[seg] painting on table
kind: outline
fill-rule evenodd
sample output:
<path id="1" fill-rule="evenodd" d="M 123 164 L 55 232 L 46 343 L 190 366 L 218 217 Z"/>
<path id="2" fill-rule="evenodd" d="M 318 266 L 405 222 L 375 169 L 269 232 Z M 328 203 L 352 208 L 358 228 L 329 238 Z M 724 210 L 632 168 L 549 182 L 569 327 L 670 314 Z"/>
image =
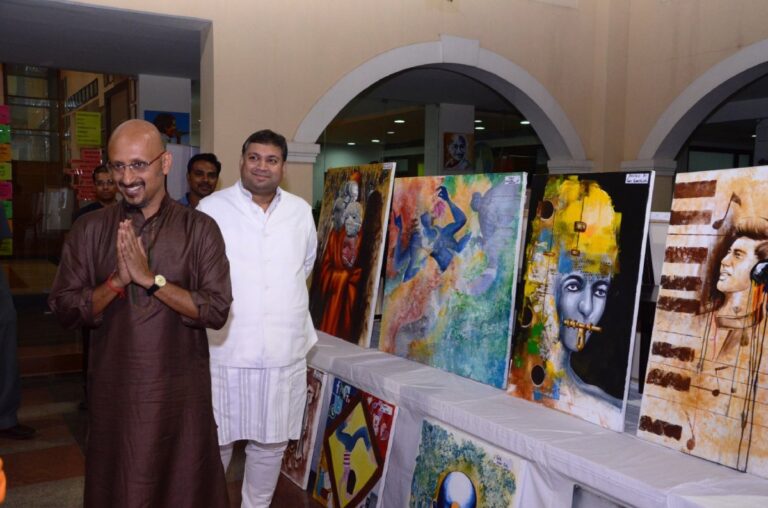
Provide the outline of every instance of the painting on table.
<path id="1" fill-rule="evenodd" d="M 637 436 L 680 451 L 768 478 L 768 361 L 766 353 L 766 284 L 768 280 L 768 217 L 764 199 L 768 193 L 768 166 L 677 174 L 662 272 Z"/>
<path id="2" fill-rule="evenodd" d="M 384 250 L 386 222 L 389 212 L 395 168 L 395 163 L 388 163 L 330 169 L 326 173 L 324 191 L 318 225 L 318 250 L 310 290 L 310 311 L 316 328 L 331 335 L 365 347 L 369 347 Z"/>
<path id="3" fill-rule="evenodd" d="M 654 176 L 652 172 L 614 173 L 535 176 L 532 182 L 524 269 L 524 283 L 519 300 L 518 325 L 515 335 L 508 390 L 510 394 L 546 405 L 617 431 L 623 430 L 630 371 L 630 360 L 634 338 Z"/>
<path id="4" fill-rule="evenodd" d="M 422 422 L 421 436 L 416 464 L 412 479 L 409 505 L 414 508 L 441 506 L 466 506 L 511 507 L 516 506 L 516 493 L 521 472 L 525 461 L 512 454 L 443 424 L 428 420 Z"/>
<path id="5" fill-rule="evenodd" d="M 284 454 L 281 469 L 282 473 L 302 489 L 306 490 L 310 471 L 310 466 L 319 424 L 321 403 L 324 399 L 325 388 L 327 384 L 328 375 L 321 371 L 307 367 L 307 396 L 300 438 L 295 441 L 290 441 Z"/>
<path id="6" fill-rule="evenodd" d="M 506 387 L 510 346 L 510 324 L 513 308 L 526 179 L 525 173 L 512 173 L 404 178 L 396 180 L 390 223 L 380 341 L 379 349 L 500 388 Z"/>
<path id="7" fill-rule="evenodd" d="M 372 508 L 379 505 L 396 417 L 396 407 L 337 378 L 333 383 L 322 447 L 312 497 L 324 506 L 333 506 L 338 508 L 363 506 Z"/>

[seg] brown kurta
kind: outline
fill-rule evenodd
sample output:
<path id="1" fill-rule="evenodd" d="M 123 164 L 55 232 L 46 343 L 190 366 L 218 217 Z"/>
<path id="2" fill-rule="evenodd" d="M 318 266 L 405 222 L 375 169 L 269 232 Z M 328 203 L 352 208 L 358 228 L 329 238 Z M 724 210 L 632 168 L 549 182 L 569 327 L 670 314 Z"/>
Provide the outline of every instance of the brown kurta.
<path id="1" fill-rule="evenodd" d="M 224 473 L 220 457 L 212 408 L 206 327 L 219 328 L 226 322 L 231 301 L 229 268 L 222 236 L 215 222 L 206 215 L 176 203 L 166 196 L 157 214 L 145 221 L 140 211 L 120 204 L 86 215 L 74 224 L 63 249 L 62 258 L 48 302 L 64 326 L 93 326 L 88 378 L 89 428 L 86 456 L 85 507 L 227 507 L 228 503 Z M 198 321 L 183 317 L 138 286 L 128 285 L 126 299 L 114 299 L 100 316 L 92 315 L 92 289 L 103 283 L 116 268 L 116 236 L 120 219 L 130 218 L 148 254 L 151 272 L 164 275 L 169 282 L 189 290 L 200 312 Z"/>

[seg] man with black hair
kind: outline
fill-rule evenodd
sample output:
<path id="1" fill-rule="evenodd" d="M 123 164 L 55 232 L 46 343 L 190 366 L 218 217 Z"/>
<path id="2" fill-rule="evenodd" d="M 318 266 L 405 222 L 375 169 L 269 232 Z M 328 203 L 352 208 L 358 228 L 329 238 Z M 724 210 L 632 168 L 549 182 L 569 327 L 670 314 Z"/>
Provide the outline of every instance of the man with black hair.
<path id="1" fill-rule="evenodd" d="M 100 209 L 113 204 L 117 203 L 117 187 L 106 165 L 103 164 L 96 167 L 93 172 L 92 177 L 95 188 L 95 196 L 96 200 L 92 203 L 83 207 L 76 211 L 73 217 L 73 222 L 86 214 Z"/>
<path id="2" fill-rule="evenodd" d="M 251 135 L 243 144 L 240 165 L 241 177 L 237 183 L 202 200 L 198 209 L 214 218 L 223 234 L 232 275 L 233 303 L 227 324 L 221 331 L 209 331 L 214 415 L 217 422 L 221 457 L 225 468 L 230 463 L 234 441 L 247 440 L 245 473 L 242 490 L 243 507 L 269 507 L 278 478 L 283 454 L 289 440 L 299 439 L 306 397 L 306 355 L 317 339 L 309 312 L 306 279 L 312 270 L 317 248 L 317 237 L 310 205 L 297 196 L 280 189 L 287 155 L 287 144 L 284 137 L 269 130 L 262 130 Z"/>
<path id="3" fill-rule="evenodd" d="M 187 165 L 187 179 L 189 190 L 183 197 L 178 200 L 179 203 L 189 207 L 196 208 L 201 199 L 213 193 L 217 185 L 221 169 L 221 164 L 214 153 L 202 153 L 194 156 L 190 159 Z"/>

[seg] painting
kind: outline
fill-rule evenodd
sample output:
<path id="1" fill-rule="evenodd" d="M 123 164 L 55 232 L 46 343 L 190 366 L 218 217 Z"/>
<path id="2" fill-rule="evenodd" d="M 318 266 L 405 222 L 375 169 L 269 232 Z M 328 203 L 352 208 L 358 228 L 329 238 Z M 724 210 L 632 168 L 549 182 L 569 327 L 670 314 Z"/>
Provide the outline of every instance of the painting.
<path id="1" fill-rule="evenodd" d="M 321 371 L 307 367 L 307 399 L 305 407 L 300 438 L 295 441 L 290 441 L 284 454 L 281 468 L 281 472 L 288 478 L 302 489 L 306 489 L 310 472 L 310 467 L 319 424 L 321 406 L 324 396 L 328 376 Z"/>
<path id="2" fill-rule="evenodd" d="M 422 424 L 420 443 L 412 480 L 409 506 L 413 508 L 450 507 L 512 507 L 516 505 L 516 492 L 524 461 L 516 456 L 441 423 L 425 419 Z"/>
<path id="3" fill-rule="evenodd" d="M 386 163 L 327 170 L 318 227 L 318 250 L 310 290 L 310 310 L 316 329 L 364 347 L 369 347 L 384 250 L 385 230 L 392 193 L 395 169 L 395 163 Z"/>
<path id="4" fill-rule="evenodd" d="M 680 451 L 768 478 L 768 362 L 766 352 L 766 284 L 768 280 L 768 215 L 765 210 L 765 197 L 768 193 L 768 166 L 678 174 L 675 184 L 659 294 L 638 428 L 638 436 Z"/>
<path id="5" fill-rule="evenodd" d="M 578 175 L 535 175 L 532 181 L 524 269 L 524 281 L 519 299 L 518 324 L 515 336 L 508 390 L 512 395 L 540 403 L 616 431 L 623 431 L 631 356 L 634 339 L 654 175 L 650 172 L 626 173 L 615 172 Z"/>
<path id="6" fill-rule="evenodd" d="M 465 133 L 453 133 L 445 132 L 443 135 L 443 150 L 444 172 L 447 174 L 457 174 L 471 172 L 474 170 L 474 135 Z"/>
<path id="7" fill-rule="evenodd" d="M 396 407 L 339 379 L 334 379 L 319 463 L 312 497 L 323 505 L 339 508 L 364 506 L 372 508 L 379 505 L 396 417 Z"/>
<path id="8" fill-rule="evenodd" d="M 144 120 L 154 124 L 160 132 L 165 143 L 188 145 L 190 144 L 190 114 L 188 113 L 146 110 L 144 113 Z"/>
<path id="9" fill-rule="evenodd" d="M 390 223 L 380 341 L 381 350 L 401 356 L 500 388 L 506 387 L 510 344 L 510 322 L 512 316 L 526 178 L 524 173 L 401 178 L 396 181 Z"/>

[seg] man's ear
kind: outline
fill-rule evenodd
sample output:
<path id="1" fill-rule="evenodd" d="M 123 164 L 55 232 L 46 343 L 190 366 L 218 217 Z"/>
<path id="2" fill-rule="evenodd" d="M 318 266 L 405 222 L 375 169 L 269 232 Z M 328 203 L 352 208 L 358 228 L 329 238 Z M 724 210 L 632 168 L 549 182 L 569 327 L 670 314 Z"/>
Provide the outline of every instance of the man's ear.
<path id="1" fill-rule="evenodd" d="M 171 170 L 173 158 L 173 154 L 167 150 L 161 157 L 163 174 L 167 176 Z"/>

